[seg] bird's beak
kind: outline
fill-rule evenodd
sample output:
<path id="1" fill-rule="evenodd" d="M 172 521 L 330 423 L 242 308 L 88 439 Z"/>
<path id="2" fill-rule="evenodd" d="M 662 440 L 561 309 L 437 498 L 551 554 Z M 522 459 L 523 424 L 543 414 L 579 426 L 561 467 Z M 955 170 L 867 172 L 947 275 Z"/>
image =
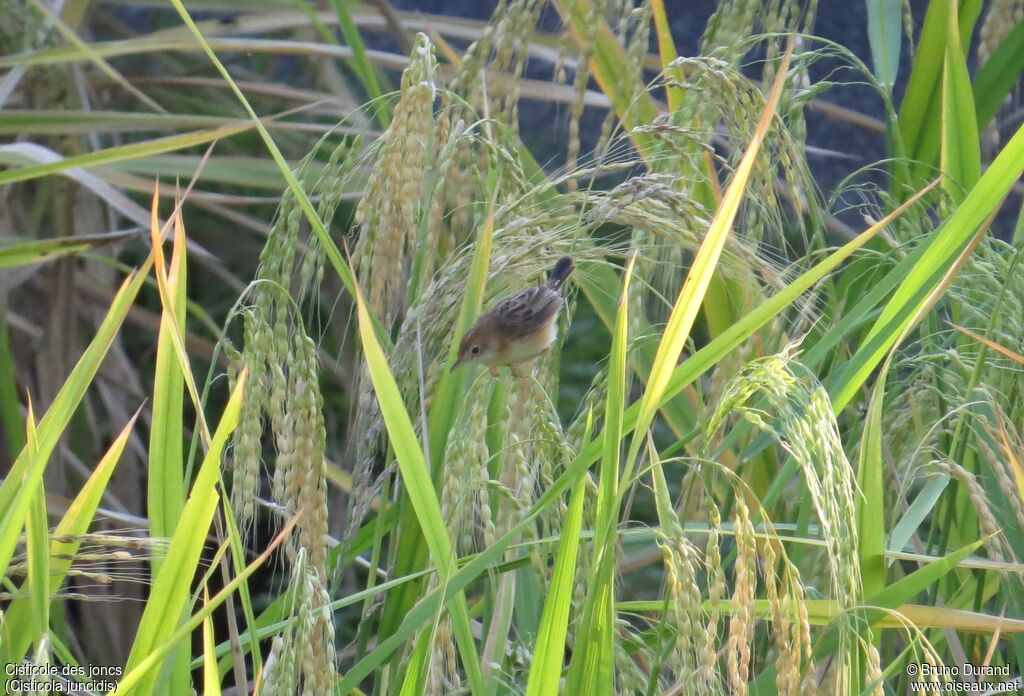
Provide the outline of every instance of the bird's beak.
<path id="1" fill-rule="evenodd" d="M 464 363 L 462 356 L 458 356 L 456 360 L 453 364 L 451 368 L 451 371 L 453 371 Z"/>

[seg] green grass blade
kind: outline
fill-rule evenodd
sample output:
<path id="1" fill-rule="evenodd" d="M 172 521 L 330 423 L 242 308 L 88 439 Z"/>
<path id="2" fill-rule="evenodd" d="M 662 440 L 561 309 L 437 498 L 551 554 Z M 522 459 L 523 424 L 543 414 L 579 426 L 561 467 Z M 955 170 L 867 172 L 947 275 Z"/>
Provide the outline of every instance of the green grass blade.
<path id="1" fill-rule="evenodd" d="M 213 623 L 210 617 L 206 616 L 202 621 L 203 633 L 203 689 L 204 696 L 221 696 L 220 677 L 215 649 L 216 645 L 214 634 Z M 208 593 L 204 587 L 205 604 L 209 603 Z"/>
<path id="2" fill-rule="evenodd" d="M 42 263 L 66 256 L 76 254 L 108 244 L 116 243 L 139 236 L 139 232 L 131 231 L 57 238 L 17 243 L 0 246 L 0 269 L 11 268 Z"/>
<path id="3" fill-rule="evenodd" d="M 165 271 L 157 215 L 158 190 L 154 194 L 152 227 L 155 249 L 158 290 L 161 298 L 161 314 L 154 379 L 147 485 L 147 507 L 152 537 L 172 538 L 184 509 L 187 486 L 184 459 L 184 399 L 187 359 L 177 351 L 184 344 L 183 329 L 186 321 L 187 297 L 187 269 L 184 228 L 180 212 L 175 217 L 175 234 L 169 270 Z M 167 675 L 171 684 L 187 684 L 190 676 L 189 651 L 183 647 L 174 652 Z M 152 577 L 159 577 L 163 559 L 155 554 L 152 563 Z M 199 418 L 200 431 L 208 441 L 205 418 Z M 197 400 L 194 405 L 201 415 L 202 403 Z"/>
<path id="4" fill-rule="evenodd" d="M 573 487 L 551 579 L 544 605 L 543 614 L 534 650 L 534 656 L 527 685 L 526 696 L 556 696 L 559 692 L 574 585 L 585 494 L 585 480 L 581 478 Z"/>
<path id="5" fill-rule="evenodd" d="M 628 476 L 648 430 L 661 403 L 699 310 L 743 197 L 761 145 L 775 116 L 775 111 L 780 100 L 792 53 L 792 42 L 779 67 L 776 78 L 759 122 L 718 208 L 677 298 L 660 342 L 639 408 L 637 424 L 631 443 L 623 476 Z"/>
<path id="6" fill-rule="evenodd" d="M 837 412 L 846 407 L 906 326 L 914 319 L 916 309 L 927 302 L 931 291 L 941 283 L 947 271 L 974 234 L 997 209 L 1012 186 L 1024 170 L 1024 128 L 1020 128 L 999 154 L 961 204 L 942 226 L 925 241 L 926 249 L 906 275 L 857 351 L 843 370 L 830 391 Z"/>
<path id="7" fill-rule="evenodd" d="M 186 638 L 256 571 L 267 561 L 272 553 L 287 537 L 293 530 L 298 518 L 289 521 L 264 552 L 246 567 L 244 571 L 233 578 L 197 612 L 175 629 L 159 644 L 132 669 L 126 669 L 115 692 L 110 692 L 109 696 L 127 696 L 136 690 L 150 675 L 152 670 L 182 641 Z"/>
<path id="8" fill-rule="evenodd" d="M 443 587 L 455 568 L 455 558 L 432 479 L 421 448 L 397 385 L 375 333 L 374 326 L 360 292 L 356 286 L 355 298 L 357 303 L 358 325 L 364 353 L 376 395 L 407 494 L 418 519 L 425 542 L 432 556 Z M 469 619 L 468 607 L 464 595 L 460 592 L 454 598 L 449 608 L 456 640 L 468 678 L 471 690 L 475 694 L 486 693 L 483 678 Z"/>
<path id="9" fill-rule="evenodd" d="M 406 667 L 405 678 L 398 696 L 416 696 L 423 693 L 423 689 L 430 666 L 428 664 L 428 655 L 432 652 L 432 648 L 439 618 L 438 615 L 429 629 L 421 632 L 417 638 L 411 657 L 406 661 Z"/>
<path id="10" fill-rule="evenodd" d="M 873 72 L 879 84 L 890 93 L 898 72 L 903 35 L 902 30 L 902 0 L 866 0 L 869 42 L 871 50 Z"/>
<path id="11" fill-rule="evenodd" d="M 78 537 L 87 532 L 112 474 L 124 450 L 139 413 L 137 411 L 112 443 L 74 499 L 55 529 L 53 536 L 61 538 Z M 3 639 L 0 643 L 4 659 L 10 663 L 22 662 L 32 642 L 31 635 L 21 627 L 29 627 L 30 597 L 16 597 L 7 608 Z M 48 597 L 58 591 L 62 584 L 81 543 L 54 540 L 49 545 L 50 562 L 48 586 L 43 596 Z"/>
<path id="12" fill-rule="evenodd" d="M 948 177 L 945 188 L 955 202 L 962 201 L 965 191 L 969 191 L 981 176 L 981 157 L 975 109 L 966 60 L 960 44 L 956 18 L 951 12 L 949 19 L 950 24 L 943 65 L 940 169 Z"/>
<path id="13" fill-rule="evenodd" d="M 235 389 L 223 411 L 219 424 L 201 465 L 170 542 L 166 558 L 155 579 L 125 667 L 126 673 L 138 668 L 161 644 L 170 629 L 179 625 L 189 599 L 190 583 L 183 580 L 194 578 L 220 496 L 216 490 L 223 451 L 237 423 L 241 405 L 245 376 L 244 371 L 239 377 Z M 155 687 L 157 673 L 150 672 L 140 678 L 147 694 Z"/>
<path id="14" fill-rule="evenodd" d="M 249 123 L 238 126 L 202 130 L 113 147 L 66 158 L 56 161 L 18 167 L 0 172 L 0 185 L 30 180 L 63 172 L 70 169 L 92 167 L 114 163 L 136 158 L 181 150 L 205 144 L 244 132 L 253 128 Z"/>
<path id="15" fill-rule="evenodd" d="M 607 371 L 608 381 L 598 487 L 593 558 L 593 577 L 588 585 L 583 611 L 566 683 L 568 693 L 614 694 L 614 589 L 616 548 L 618 540 L 615 532 L 620 512 L 619 476 L 623 432 L 622 421 L 626 398 L 629 286 L 636 258 L 634 253 L 625 269 Z"/>
<path id="16" fill-rule="evenodd" d="M 184 507 L 186 484 L 184 477 L 184 395 L 185 379 L 181 364 L 176 355 L 172 335 L 186 322 L 187 277 L 184 234 L 176 234 L 170 268 L 167 274 L 167 292 L 173 299 L 173 305 L 163 304 L 157 346 L 152 405 L 152 415 L 149 446 L 148 512 L 152 537 L 171 537 Z M 154 558 L 154 575 L 158 574 L 159 559 Z"/>
<path id="17" fill-rule="evenodd" d="M 113 300 L 107 314 L 90 343 L 41 420 L 37 429 L 37 450 L 34 454 L 23 448 L 0 488 L 0 575 L 6 572 L 18 540 L 30 498 L 26 491 L 31 492 L 42 478 L 44 469 L 60 437 L 85 394 L 144 281 L 151 262 L 150 258 L 139 271 L 127 277 Z"/>
<path id="18" fill-rule="evenodd" d="M 31 616 L 29 620 L 31 642 L 35 645 L 37 652 L 46 655 L 46 646 L 45 639 L 49 630 L 50 582 L 48 525 L 44 483 L 41 478 L 32 489 L 24 494 L 30 497 L 27 514 L 24 523 L 26 532 L 27 580 L 28 597 Z M 30 403 L 26 425 L 26 449 L 33 454 L 37 453 L 37 444 L 34 419 Z"/>
<path id="19" fill-rule="evenodd" d="M 159 335 L 169 339 L 169 344 L 172 349 L 171 355 L 179 364 L 179 372 L 190 395 L 196 412 L 200 438 L 205 447 L 209 445 L 210 434 L 203 410 L 203 402 L 191 368 L 188 354 L 185 345 L 185 335 L 184 326 L 178 320 L 177 300 L 169 285 L 168 270 L 165 265 L 161 232 L 158 215 L 159 199 L 159 185 L 154 190 L 151 207 L 150 238 L 153 250 L 155 277 L 162 308 L 167 310 L 161 315 L 161 330 L 165 326 L 169 329 Z M 173 219 L 175 235 L 175 255 L 184 260 L 185 229 L 179 210 Z M 184 483 L 179 491 L 172 491 L 169 495 L 184 494 Z"/>
<path id="20" fill-rule="evenodd" d="M 856 499 L 856 506 L 858 525 L 858 550 L 864 594 L 870 596 L 882 590 L 885 585 L 885 519 L 882 438 L 882 405 L 884 400 L 886 379 L 889 363 L 887 362 L 877 378 L 868 408 L 867 419 L 862 438 L 857 478 L 859 493 Z"/>
<path id="21" fill-rule="evenodd" d="M 885 395 L 885 386 L 892 353 L 883 366 L 876 381 L 868 407 L 867 418 L 861 440 L 860 458 L 858 463 L 855 505 L 855 517 L 857 524 L 857 559 L 859 564 L 863 595 L 874 595 L 884 590 L 886 579 L 885 550 L 885 510 L 884 469 L 882 439 L 882 408 Z M 866 624 L 856 624 L 860 639 L 858 643 L 856 681 L 861 686 L 869 683 L 867 646 L 873 645 L 876 650 L 881 647 L 881 635 Z"/>
<path id="22" fill-rule="evenodd" d="M 887 547 L 889 551 L 902 551 L 907 545 L 911 537 L 927 516 L 931 513 L 948 484 L 950 479 L 947 474 L 942 473 L 929 479 L 899 520 L 894 526 Z"/>
<path id="23" fill-rule="evenodd" d="M 965 5 L 959 13 L 956 0 L 930 0 L 914 57 L 911 73 L 900 109 L 898 121 L 905 156 L 927 164 L 935 162 L 939 153 L 940 123 L 934 116 L 941 113 L 943 72 L 947 43 L 952 40 L 962 47 L 969 45 L 976 13 Z M 954 24 L 959 25 L 959 35 L 953 38 L 950 33 L 950 27 Z"/>
<path id="24" fill-rule="evenodd" d="M 910 76 L 900 109 L 898 123 L 905 155 L 910 158 L 924 160 L 921 154 L 923 141 L 927 141 L 929 131 L 935 127 L 930 116 L 941 111 L 936 107 L 942 67 L 944 59 L 950 0 L 930 0 L 916 49 Z"/>
<path id="25" fill-rule="evenodd" d="M 1024 67 L 1024 21 L 1020 21 L 1002 41 L 985 64 L 977 72 L 973 86 L 978 130 L 983 131 L 989 126 L 1008 96 L 1019 84 Z"/>

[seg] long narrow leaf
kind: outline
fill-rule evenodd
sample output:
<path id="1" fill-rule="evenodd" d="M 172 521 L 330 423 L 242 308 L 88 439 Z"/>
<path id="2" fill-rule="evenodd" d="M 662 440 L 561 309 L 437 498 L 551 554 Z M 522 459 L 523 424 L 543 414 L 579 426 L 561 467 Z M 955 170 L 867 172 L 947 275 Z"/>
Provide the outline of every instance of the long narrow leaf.
<path id="1" fill-rule="evenodd" d="M 155 273 L 159 295 L 164 312 L 161 317 L 161 327 L 160 338 L 167 338 L 171 351 L 169 357 L 176 361 L 179 370 L 171 377 L 180 376 L 187 387 L 197 413 L 200 435 L 204 444 L 209 444 L 210 436 L 203 411 L 203 403 L 191 369 L 188 354 L 185 346 L 184 327 L 178 316 L 183 316 L 184 307 L 178 307 L 185 302 L 183 277 L 176 277 L 173 292 L 164 259 L 161 229 L 158 219 L 159 189 L 156 185 L 152 201 L 150 234 L 153 251 Z M 175 240 L 174 253 L 177 262 L 171 270 L 176 273 L 183 273 L 185 231 L 180 211 L 174 215 Z M 183 485 L 176 485 L 167 493 L 170 497 L 183 493 Z M 165 510 L 162 505 L 157 512 L 164 514 Z M 170 508 L 166 513 L 173 514 L 175 508 Z M 163 446 L 169 443 L 159 442 Z M 168 433 L 172 438 L 175 433 Z"/>
<path id="2" fill-rule="evenodd" d="M 759 122 L 718 208 L 674 305 L 658 348 L 642 399 L 626 465 L 627 473 L 638 453 L 659 406 L 663 401 L 673 371 L 683 350 L 722 251 L 745 192 L 748 181 L 761 146 L 775 117 L 775 111 L 781 97 L 793 48 L 791 43 L 777 71 L 776 79 Z"/>
<path id="3" fill-rule="evenodd" d="M 931 290 L 938 285 L 961 251 L 985 220 L 997 210 L 1001 202 L 1024 170 L 1024 128 L 1020 128 L 999 154 L 951 217 L 926 242 L 923 254 L 907 274 L 853 357 L 829 391 L 837 411 L 845 408 L 915 314 L 915 308 L 926 301 Z"/>
<path id="4" fill-rule="evenodd" d="M 948 179 L 946 187 L 954 201 L 963 200 L 963 192 L 971 189 L 980 177 L 981 157 L 975 108 L 965 56 L 960 43 L 955 13 L 950 13 L 949 20 L 950 24 L 943 65 L 941 135 L 940 167 Z"/>
<path id="5" fill-rule="evenodd" d="M 552 576 L 545 601 L 541 623 L 534 650 L 534 656 L 527 685 L 527 696 L 557 696 L 561 682 L 562 668 L 575 579 L 585 492 L 585 480 L 581 478 L 573 487 Z"/>
<path id="6" fill-rule="evenodd" d="M 31 640 L 36 644 L 36 650 L 45 653 L 47 636 L 49 631 L 49 609 L 50 603 L 49 580 L 50 569 L 48 526 L 44 482 L 40 479 L 34 487 L 25 493 L 30 499 L 25 521 L 26 554 L 28 567 L 27 585 L 31 617 L 27 624 L 31 627 Z M 34 417 L 30 402 L 26 422 L 26 448 L 35 454 L 37 448 Z"/>
<path id="7" fill-rule="evenodd" d="M 81 542 L 62 540 L 79 537 L 86 533 L 93 519 L 111 475 L 122 454 L 140 412 L 136 412 L 112 443 L 74 499 L 55 529 L 49 547 L 50 563 L 47 586 L 41 595 L 48 601 L 51 595 L 59 591 Z M 9 663 L 18 663 L 24 658 L 31 644 L 31 635 L 24 629 L 29 626 L 30 598 L 18 597 L 7 607 L 1 653 Z"/>
<path id="8" fill-rule="evenodd" d="M 43 263 L 64 256 L 77 254 L 103 245 L 116 243 L 139 236 L 139 231 L 129 231 L 90 235 L 82 235 L 16 243 L 0 247 L 0 269 Z"/>
<path id="9" fill-rule="evenodd" d="M 13 554 L 30 497 L 25 491 L 33 491 L 42 478 L 45 467 L 60 437 L 85 394 L 144 281 L 153 257 L 149 257 L 140 271 L 128 276 L 115 296 L 107 314 L 90 343 L 41 420 L 37 429 L 37 449 L 32 453 L 24 448 L 0 486 L 0 576 L 5 572 Z"/>
<path id="10" fill-rule="evenodd" d="M 20 167 L 0 172 L 0 185 L 29 180 L 63 172 L 69 169 L 91 167 L 125 161 L 131 159 L 190 148 L 241 133 L 253 127 L 247 123 L 239 126 L 202 130 L 113 147 L 63 159 L 58 161 Z"/>
<path id="11" fill-rule="evenodd" d="M 614 533 L 619 516 L 620 502 L 619 484 L 622 437 L 622 419 L 626 401 L 626 349 L 627 345 L 629 286 L 636 258 L 635 253 L 629 261 L 624 275 L 608 367 L 608 380 L 598 493 L 593 561 L 594 575 L 588 586 L 578 640 L 575 645 L 566 687 L 570 693 L 605 694 L 614 693 L 614 569 L 617 539 Z"/>
<path id="12" fill-rule="evenodd" d="M 170 537 L 184 507 L 186 484 L 184 478 L 183 431 L 184 409 L 184 376 L 172 337 L 186 322 L 186 267 L 184 234 L 175 234 L 170 270 L 166 275 L 165 288 L 171 303 L 163 304 L 157 347 L 149 447 L 148 512 L 152 536 Z M 157 233 L 156 210 L 159 189 L 154 192 L 153 209 L 153 230 Z M 154 559 L 154 572 L 158 571 L 160 559 Z M 160 247 L 159 239 L 154 239 L 154 250 Z M 158 272 L 158 287 L 163 274 Z M 162 264 L 162 258 L 158 257 L 158 269 Z"/>
<path id="13" fill-rule="evenodd" d="M 136 666 L 130 670 L 126 668 L 124 675 L 115 691 L 110 692 L 109 696 L 127 696 L 132 693 L 152 674 L 152 670 L 226 600 L 258 569 L 264 565 L 271 555 L 290 534 L 298 520 L 298 516 L 289 521 L 262 554 L 246 567 L 244 571 L 233 578 L 196 613 L 170 633 L 164 633 L 161 642 L 147 655 L 141 658 Z"/>
<path id="14" fill-rule="evenodd" d="M 183 509 L 171 540 L 165 561 L 155 579 L 125 667 L 126 673 L 138 668 L 157 648 L 171 629 L 178 626 L 187 604 L 190 583 L 183 579 L 194 578 L 220 496 L 216 489 L 223 451 L 231 434 L 237 425 L 246 374 L 243 370 L 226 406 Z M 157 673 L 146 673 L 141 682 L 148 686 L 145 692 L 151 691 L 157 677 Z"/>
<path id="15" fill-rule="evenodd" d="M 890 91 L 895 81 L 899 67 L 900 53 L 903 38 L 902 29 L 902 9 L 900 0 L 866 0 L 868 27 L 868 35 L 872 58 L 872 65 L 875 76 L 881 86 Z"/>
<path id="16" fill-rule="evenodd" d="M 453 548 L 442 516 L 440 506 L 423 453 L 397 385 L 375 333 L 374 326 L 357 286 L 355 292 L 360 337 L 379 405 L 409 498 L 416 513 L 426 543 L 434 560 L 443 586 L 455 568 Z M 468 609 L 464 595 L 460 592 L 455 597 L 450 607 L 453 629 L 473 693 L 484 694 L 484 684 L 473 636 L 470 627 Z"/>
<path id="17" fill-rule="evenodd" d="M 975 102 L 977 123 L 979 130 L 983 131 L 988 127 L 1007 97 L 1019 84 L 1024 65 L 1024 21 L 1020 21 L 996 48 L 990 58 L 977 72 L 973 87 Z"/>

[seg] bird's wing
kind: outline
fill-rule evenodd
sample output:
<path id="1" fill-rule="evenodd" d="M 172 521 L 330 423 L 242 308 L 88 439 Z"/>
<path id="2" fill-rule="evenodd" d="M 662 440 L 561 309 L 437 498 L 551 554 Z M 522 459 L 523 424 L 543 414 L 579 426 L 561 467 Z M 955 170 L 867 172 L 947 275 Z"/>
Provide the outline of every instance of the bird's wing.
<path id="1" fill-rule="evenodd" d="M 550 288 L 541 286 L 525 290 L 501 301 L 492 311 L 495 322 L 502 328 L 505 335 L 514 339 L 530 335 L 545 326 L 561 309 L 561 296 Z"/>

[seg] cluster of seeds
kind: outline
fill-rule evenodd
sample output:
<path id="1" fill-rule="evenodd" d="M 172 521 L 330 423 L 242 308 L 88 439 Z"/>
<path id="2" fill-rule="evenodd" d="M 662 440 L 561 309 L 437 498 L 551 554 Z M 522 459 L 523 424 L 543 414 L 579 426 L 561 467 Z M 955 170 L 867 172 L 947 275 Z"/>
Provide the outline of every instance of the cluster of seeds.
<path id="1" fill-rule="evenodd" d="M 273 480 L 273 497 L 284 506 L 289 517 L 301 512 L 303 516 L 298 526 L 297 545 L 291 541 L 287 547 L 293 553 L 301 548 L 307 553 L 309 566 L 323 576 L 326 568 L 327 524 L 326 474 L 323 455 L 325 444 L 325 432 L 322 414 L 322 396 L 316 387 L 315 348 L 312 339 L 300 332 L 293 337 L 291 352 L 293 362 L 284 393 L 273 409 L 280 422 L 280 429 L 275 428 L 277 457 Z"/>
<path id="2" fill-rule="evenodd" d="M 403 270 L 410 255 L 415 253 L 414 245 L 426 172 L 434 139 L 435 59 L 432 45 L 424 34 L 418 34 L 410 61 L 402 77 L 401 97 L 395 109 L 391 125 L 369 153 L 375 160 L 365 192 L 356 209 L 356 223 L 359 227 L 359 238 L 355 252 L 359 280 L 369 305 L 386 326 L 392 326 L 404 303 Z"/>
<path id="3" fill-rule="evenodd" d="M 438 238 L 417 240 L 420 221 L 439 214 L 423 196 L 435 146 L 434 102 L 437 90 L 435 83 L 436 60 L 432 45 L 425 35 L 419 34 L 416 39 L 410 62 L 403 74 L 400 97 L 391 124 L 380 140 L 364 153 L 364 159 L 372 164 L 370 177 L 356 211 L 358 238 L 355 251 L 357 279 L 370 307 L 390 330 L 409 300 L 403 279 L 410 276 L 409 260 L 413 256 L 431 260 Z M 381 480 L 373 474 L 382 442 L 383 424 L 368 374 L 364 368 L 359 377 L 354 425 L 357 441 L 353 479 L 355 485 L 349 502 L 345 536 L 342 541 L 347 543 L 369 511 L 371 502 L 381 490 Z M 461 127 L 454 131 L 446 124 L 445 128 L 456 141 L 461 134 Z M 399 372 L 413 376 L 417 371 Z M 433 267 L 430 261 L 423 275 Z M 418 348 L 410 357 L 419 356 Z"/>
<path id="4" fill-rule="evenodd" d="M 482 529 L 494 526 L 491 517 L 488 489 L 488 461 L 490 456 L 485 439 L 487 416 L 485 408 L 487 393 L 481 382 L 468 394 L 467 401 L 471 405 L 459 426 L 453 429 L 445 452 L 441 509 L 448 530 L 455 542 L 457 554 L 469 554 L 477 551 L 476 532 L 476 518 L 479 514 Z"/>
<path id="5" fill-rule="evenodd" d="M 149 576 L 144 565 L 167 554 L 168 543 L 166 539 L 138 536 L 127 530 L 75 535 L 51 535 L 50 566 L 68 566 L 61 572 L 74 583 L 73 588 L 62 588 L 50 596 L 54 599 L 88 601 L 115 600 L 120 596 L 120 591 L 112 591 L 112 583 L 149 584 Z M 26 578 L 31 569 L 23 535 L 19 540 L 4 575 L 11 580 Z M 24 596 L 25 585 L 17 592 L 0 592 L 0 600 L 9 601 Z"/>
<path id="6" fill-rule="evenodd" d="M 528 58 L 529 41 L 545 3 L 540 0 L 501 0 L 481 36 L 470 45 L 462 59 L 458 74 L 451 84 L 452 91 L 459 94 L 479 113 L 488 115 L 508 125 L 514 133 L 518 132 L 519 83 Z"/>
<path id="7" fill-rule="evenodd" d="M 274 638 L 263 671 L 263 692 L 271 694 L 328 694 L 337 678 L 334 666 L 334 631 L 333 616 L 329 605 L 330 601 L 318 571 L 306 563 L 305 550 L 299 550 L 293 560 L 294 566 L 289 589 L 288 621 L 283 629 Z"/>
<path id="8" fill-rule="evenodd" d="M 461 687 L 461 678 L 459 674 L 455 643 L 453 637 L 450 620 L 446 616 L 439 621 L 435 634 L 430 662 L 428 668 L 424 692 L 431 696 L 445 696 L 459 691 Z"/>
<path id="9" fill-rule="evenodd" d="M 686 537 L 676 515 L 671 511 L 672 523 L 662 530 L 668 538 L 658 541 L 663 554 L 666 573 L 666 583 L 672 599 L 670 612 L 676 631 L 676 639 L 673 656 L 676 667 L 676 681 L 691 684 L 694 694 L 716 694 L 717 671 L 712 667 L 707 669 L 708 661 L 702 651 L 706 646 L 702 639 L 707 630 L 701 607 L 701 593 L 697 583 L 698 551 Z"/>
<path id="10" fill-rule="evenodd" d="M 793 350 L 789 348 L 782 353 L 750 362 L 727 388 L 707 428 L 709 435 L 719 429 L 727 415 L 737 413 L 758 428 L 772 435 L 786 452 L 800 465 L 817 514 L 825 542 L 832 593 L 841 608 L 853 608 L 861 597 L 852 470 L 843 450 L 834 416 L 824 389 L 809 375 L 798 377 L 794 370 Z M 747 636 L 749 615 L 741 609 L 752 600 L 755 574 L 753 540 L 744 541 L 747 513 L 741 496 L 737 496 L 737 556 L 735 601 L 740 610 L 730 620 L 729 678 L 734 691 L 746 683 L 746 667 L 743 636 Z M 801 658 L 781 652 L 779 658 L 787 667 L 786 689 L 793 689 Z M 857 648 L 851 640 L 854 628 L 847 626 L 839 637 L 848 650 Z M 781 614 L 781 599 L 776 598 L 775 612 Z M 780 622 L 776 629 L 783 632 L 785 628 Z M 832 674 L 838 678 L 841 670 L 835 669 Z M 798 583 L 791 582 L 790 594 Z"/>
<path id="11" fill-rule="evenodd" d="M 231 504 L 243 533 L 251 533 L 255 520 L 267 430 L 276 450 L 269 493 L 289 516 L 300 515 L 296 528 L 284 546 L 286 556 L 294 565 L 295 608 L 301 615 L 300 641 L 294 633 L 276 637 L 265 673 L 268 684 L 306 684 L 309 693 L 326 693 L 335 678 L 334 617 L 328 606 L 326 557 L 328 536 L 324 406 L 320 389 L 316 344 L 305 329 L 300 310 L 308 299 L 315 311 L 323 270 L 319 239 L 308 230 L 302 210 L 290 189 L 284 195 L 261 258 L 254 283 L 249 287 L 248 306 L 243 308 L 243 347 L 227 346 L 229 386 L 233 389 L 243 368 L 247 373 L 241 410 L 231 452 Z M 328 133 L 302 162 L 295 173 L 313 202 L 320 221 L 331 222 L 347 180 L 354 170 L 353 145 L 345 140 L 331 149 L 324 163 L 315 157 L 331 141 Z M 300 693 L 284 687 L 266 693 Z"/>
<path id="12" fill-rule="evenodd" d="M 798 570 L 786 556 L 779 540 L 775 536 L 761 540 L 762 571 L 773 624 L 773 636 L 777 653 L 775 665 L 777 670 L 776 686 L 780 694 L 796 695 L 806 693 L 811 689 L 814 673 L 810 627 L 803 590 Z M 781 577 L 776 571 L 777 565 L 781 571 Z"/>
<path id="13" fill-rule="evenodd" d="M 856 526 L 852 469 L 844 453 L 832 409 L 824 389 L 809 374 L 802 378 L 795 374 L 792 348 L 779 354 L 754 361 L 748 365 L 730 386 L 715 412 L 708 430 L 714 432 L 728 413 L 740 413 L 754 425 L 774 436 L 786 452 L 800 464 L 826 540 L 832 579 L 837 591 L 836 599 L 842 607 L 850 607 L 859 599 L 860 588 L 859 565 L 856 559 Z"/>
<path id="14" fill-rule="evenodd" d="M 730 619 L 727 647 L 727 676 L 731 692 L 742 696 L 747 693 L 749 680 L 751 652 L 754 633 L 754 622 L 757 570 L 757 560 L 755 532 L 749 514 L 749 510 L 742 496 L 737 496 L 735 528 L 737 549 L 733 595 L 731 600 L 735 609 Z"/>
<path id="15" fill-rule="evenodd" d="M 997 416 L 999 427 L 986 424 L 985 432 L 977 434 L 979 447 L 1009 507 L 1009 513 L 1013 515 L 1019 527 L 1024 529 L 1024 501 L 1018 491 L 1016 477 L 1020 476 L 1021 458 L 1024 448 L 1018 432 L 1009 433 L 1007 428 L 1008 420 L 1003 414 Z M 998 404 L 992 403 L 993 412 L 999 414 Z M 988 437 L 999 445 L 989 446 Z M 1021 551 L 1015 554 L 1017 560 L 1021 560 Z M 1016 472 L 1013 467 L 1019 467 Z"/>
<path id="16" fill-rule="evenodd" d="M 937 461 L 932 464 L 936 469 L 950 476 L 959 483 L 973 506 L 977 517 L 981 535 L 985 538 L 985 546 L 990 556 L 995 560 L 1004 562 L 1015 555 L 1009 548 L 1001 526 L 997 520 L 984 489 L 976 475 L 968 471 L 962 465 L 941 461 Z"/>

